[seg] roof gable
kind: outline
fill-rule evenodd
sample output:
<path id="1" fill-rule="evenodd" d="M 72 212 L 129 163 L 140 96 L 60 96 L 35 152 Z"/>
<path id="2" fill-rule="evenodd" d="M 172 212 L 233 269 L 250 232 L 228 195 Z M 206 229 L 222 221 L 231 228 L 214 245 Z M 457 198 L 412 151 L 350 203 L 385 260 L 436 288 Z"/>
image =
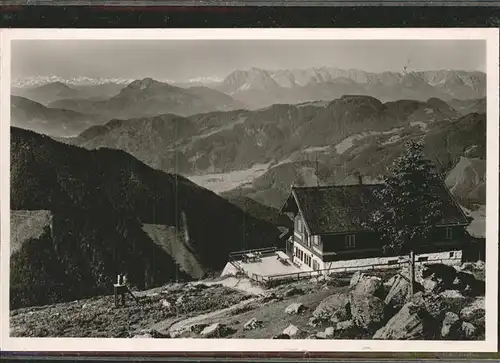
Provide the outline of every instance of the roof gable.
<path id="1" fill-rule="evenodd" d="M 288 204 L 292 195 L 309 230 L 312 235 L 333 233 L 354 232 L 366 230 L 363 224 L 367 222 L 380 203 L 374 192 L 383 188 L 383 184 L 359 184 L 353 185 L 310 187 L 294 187 L 287 201 Z M 435 190 L 442 202 L 443 217 L 439 225 L 467 225 L 468 221 L 463 213 L 456 203 L 444 184 Z"/>

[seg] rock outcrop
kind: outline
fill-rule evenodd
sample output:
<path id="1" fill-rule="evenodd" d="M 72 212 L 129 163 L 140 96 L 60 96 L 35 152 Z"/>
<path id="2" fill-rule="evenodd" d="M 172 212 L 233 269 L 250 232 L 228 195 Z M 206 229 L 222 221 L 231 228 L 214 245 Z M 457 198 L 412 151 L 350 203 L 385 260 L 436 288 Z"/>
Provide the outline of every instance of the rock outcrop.
<path id="1" fill-rule="evenodd" d="M 386 306 L 381 299 L 373 295 L 365 293 L 356 293 L 352 292 L 350 298 L 350 303 L 352 319 L 355 325 L 364 330 L 370 331 L 379 328 L 384 323 L 386 311 Z"/>
<path id="2" fill-rule="evenodd" d="M 294 314 L 298 314 L 302 313 L 305 309 L 305 307 L 303 304 L 299 303 L 293 303 L 289 305 L 285 310 L 286 313 L 289 314 L 293 315 Z"/>
<path id="3" fill-rule="evenodd" d="M 446 339 L 450 339 L 457 338 L 458 333 L 461 326 L 461 322 L 459 317 L 457 313 L 451 312 L 446 312 L 445 315 L 442 326 L 441 331 L 441 338 Z"/>
<path id="4" fill-rule="evenodd" d="M 314 311 L 313 316 L 314 320 L 318 322 L 324 322 L 329 321 L 336 322 L 348 319 L 350 318 L 349 296 L 346 294 L 333 294 L 322 301 Z"/>
<path id="5" fill-rule="evenodd" d="M 222 338 L 227 336 L 234 332 L 234 330 L 224 324 L 219 323 L 215 323 L 213 324 L 208 326 L 204 329 L 201 331 L 200 336 L 204 338 Z"/>
<path id="6" fill-rule="evenodd" d="M 446 306 L 439 296 L 431 294 L 419 292 L 408 302 L 381 328 L 374 334 L 373 339 L 396 340 L 435 339 L 440 331 L 440 322 L 443 320 Z"/>
<path id="7" fill-rule="evenodd" d="M 292 324 L 290 324 L 285 330 L 284 328 L 283 334 L 287 335 L 291 338 L 297 336 L 300 331 L 298 327 Z"/>

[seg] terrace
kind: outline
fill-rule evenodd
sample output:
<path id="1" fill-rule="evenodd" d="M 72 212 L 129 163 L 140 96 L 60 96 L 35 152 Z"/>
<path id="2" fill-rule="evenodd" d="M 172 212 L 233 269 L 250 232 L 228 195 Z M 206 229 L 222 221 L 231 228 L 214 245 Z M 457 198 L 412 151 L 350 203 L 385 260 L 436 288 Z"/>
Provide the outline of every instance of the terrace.
<path id="1" fill-rule="evenodd" d="M 287 274 L 294 274 L 302 272 L 309 271 L 294 264 L 288 255 L 282 251 L 275 248 L 267 248 L 263 249 L 233 252 L 229 256 L 229 261 L 224 270 L 222 276 L 234 274 L 238 272 L 243 273 L 251 278 L 256 279 L 259 277 L 264 277 Z"/>

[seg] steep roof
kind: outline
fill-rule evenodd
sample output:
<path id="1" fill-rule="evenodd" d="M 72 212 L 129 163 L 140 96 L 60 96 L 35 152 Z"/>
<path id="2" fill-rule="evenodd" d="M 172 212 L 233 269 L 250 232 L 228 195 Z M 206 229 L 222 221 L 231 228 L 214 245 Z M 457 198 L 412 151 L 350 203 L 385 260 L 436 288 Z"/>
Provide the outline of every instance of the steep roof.
<path id="1" fill-rule="evenodd" d="M 296 204 L 304 219 L 309 232 L 313 235 L 322 234 L 362 231 L 366 229 L 363 225 L 375 211 L 380 203 L 374 192 L 383 188 L 382 184 L 359 184 L 357 185 L 325 186 L 315 187 L 293 187 L 285 206 L 291 202 Z M 436 187 L 436 193 L 441 197 L 443 217 L 439 225 L 467 225 L 468 221 L 444 185 Z"/>

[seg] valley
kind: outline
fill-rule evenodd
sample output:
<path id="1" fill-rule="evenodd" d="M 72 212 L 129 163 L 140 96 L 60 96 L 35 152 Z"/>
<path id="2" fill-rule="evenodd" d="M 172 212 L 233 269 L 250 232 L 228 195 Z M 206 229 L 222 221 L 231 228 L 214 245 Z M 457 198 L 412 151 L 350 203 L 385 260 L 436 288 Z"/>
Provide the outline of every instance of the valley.
<path id="1" fill-rule="evenodd" d="M 458 73 L 372 74 L 352 71 L 272 72 L 253 69 L 231 75 L 220 83 L 174 85 L 149 78 L 81 83 L 59 81 L 32 88 L 17 88 L 12 96 L 11 161 L 12 214 L 11 229 L 16 232 L 11 256 L 12 288 L 11 304 L 16 307 L 50 304 L 103 294 L 118 271 L 126 271 L 136 289 L 148 289 L 177 280 L 200 280 L 219 274 L 231 251 L 271 246 L 283 247 L 285 241 L 278 239 L 283 227 L 291 227 L 291 221 L 278 213 L 292 187 L 358 183 L 360 175 L 364 183 L 380 183 L 392 161 L 402 153 L 408 140 L 423 141 L 426 155 L 437 167 L 450 190 L 473 220 L 469 230 L 474 237 L 484 238 L 486 101 L 479 87 L 483 75 Z M 450 89 L 443 80 L 449 77 L 463 81 L 459 88 Z M 78 291 L 66 288 L 76 282 L 83 287 Z M 467 88 L 471 81 L 477 86 Z"/>

